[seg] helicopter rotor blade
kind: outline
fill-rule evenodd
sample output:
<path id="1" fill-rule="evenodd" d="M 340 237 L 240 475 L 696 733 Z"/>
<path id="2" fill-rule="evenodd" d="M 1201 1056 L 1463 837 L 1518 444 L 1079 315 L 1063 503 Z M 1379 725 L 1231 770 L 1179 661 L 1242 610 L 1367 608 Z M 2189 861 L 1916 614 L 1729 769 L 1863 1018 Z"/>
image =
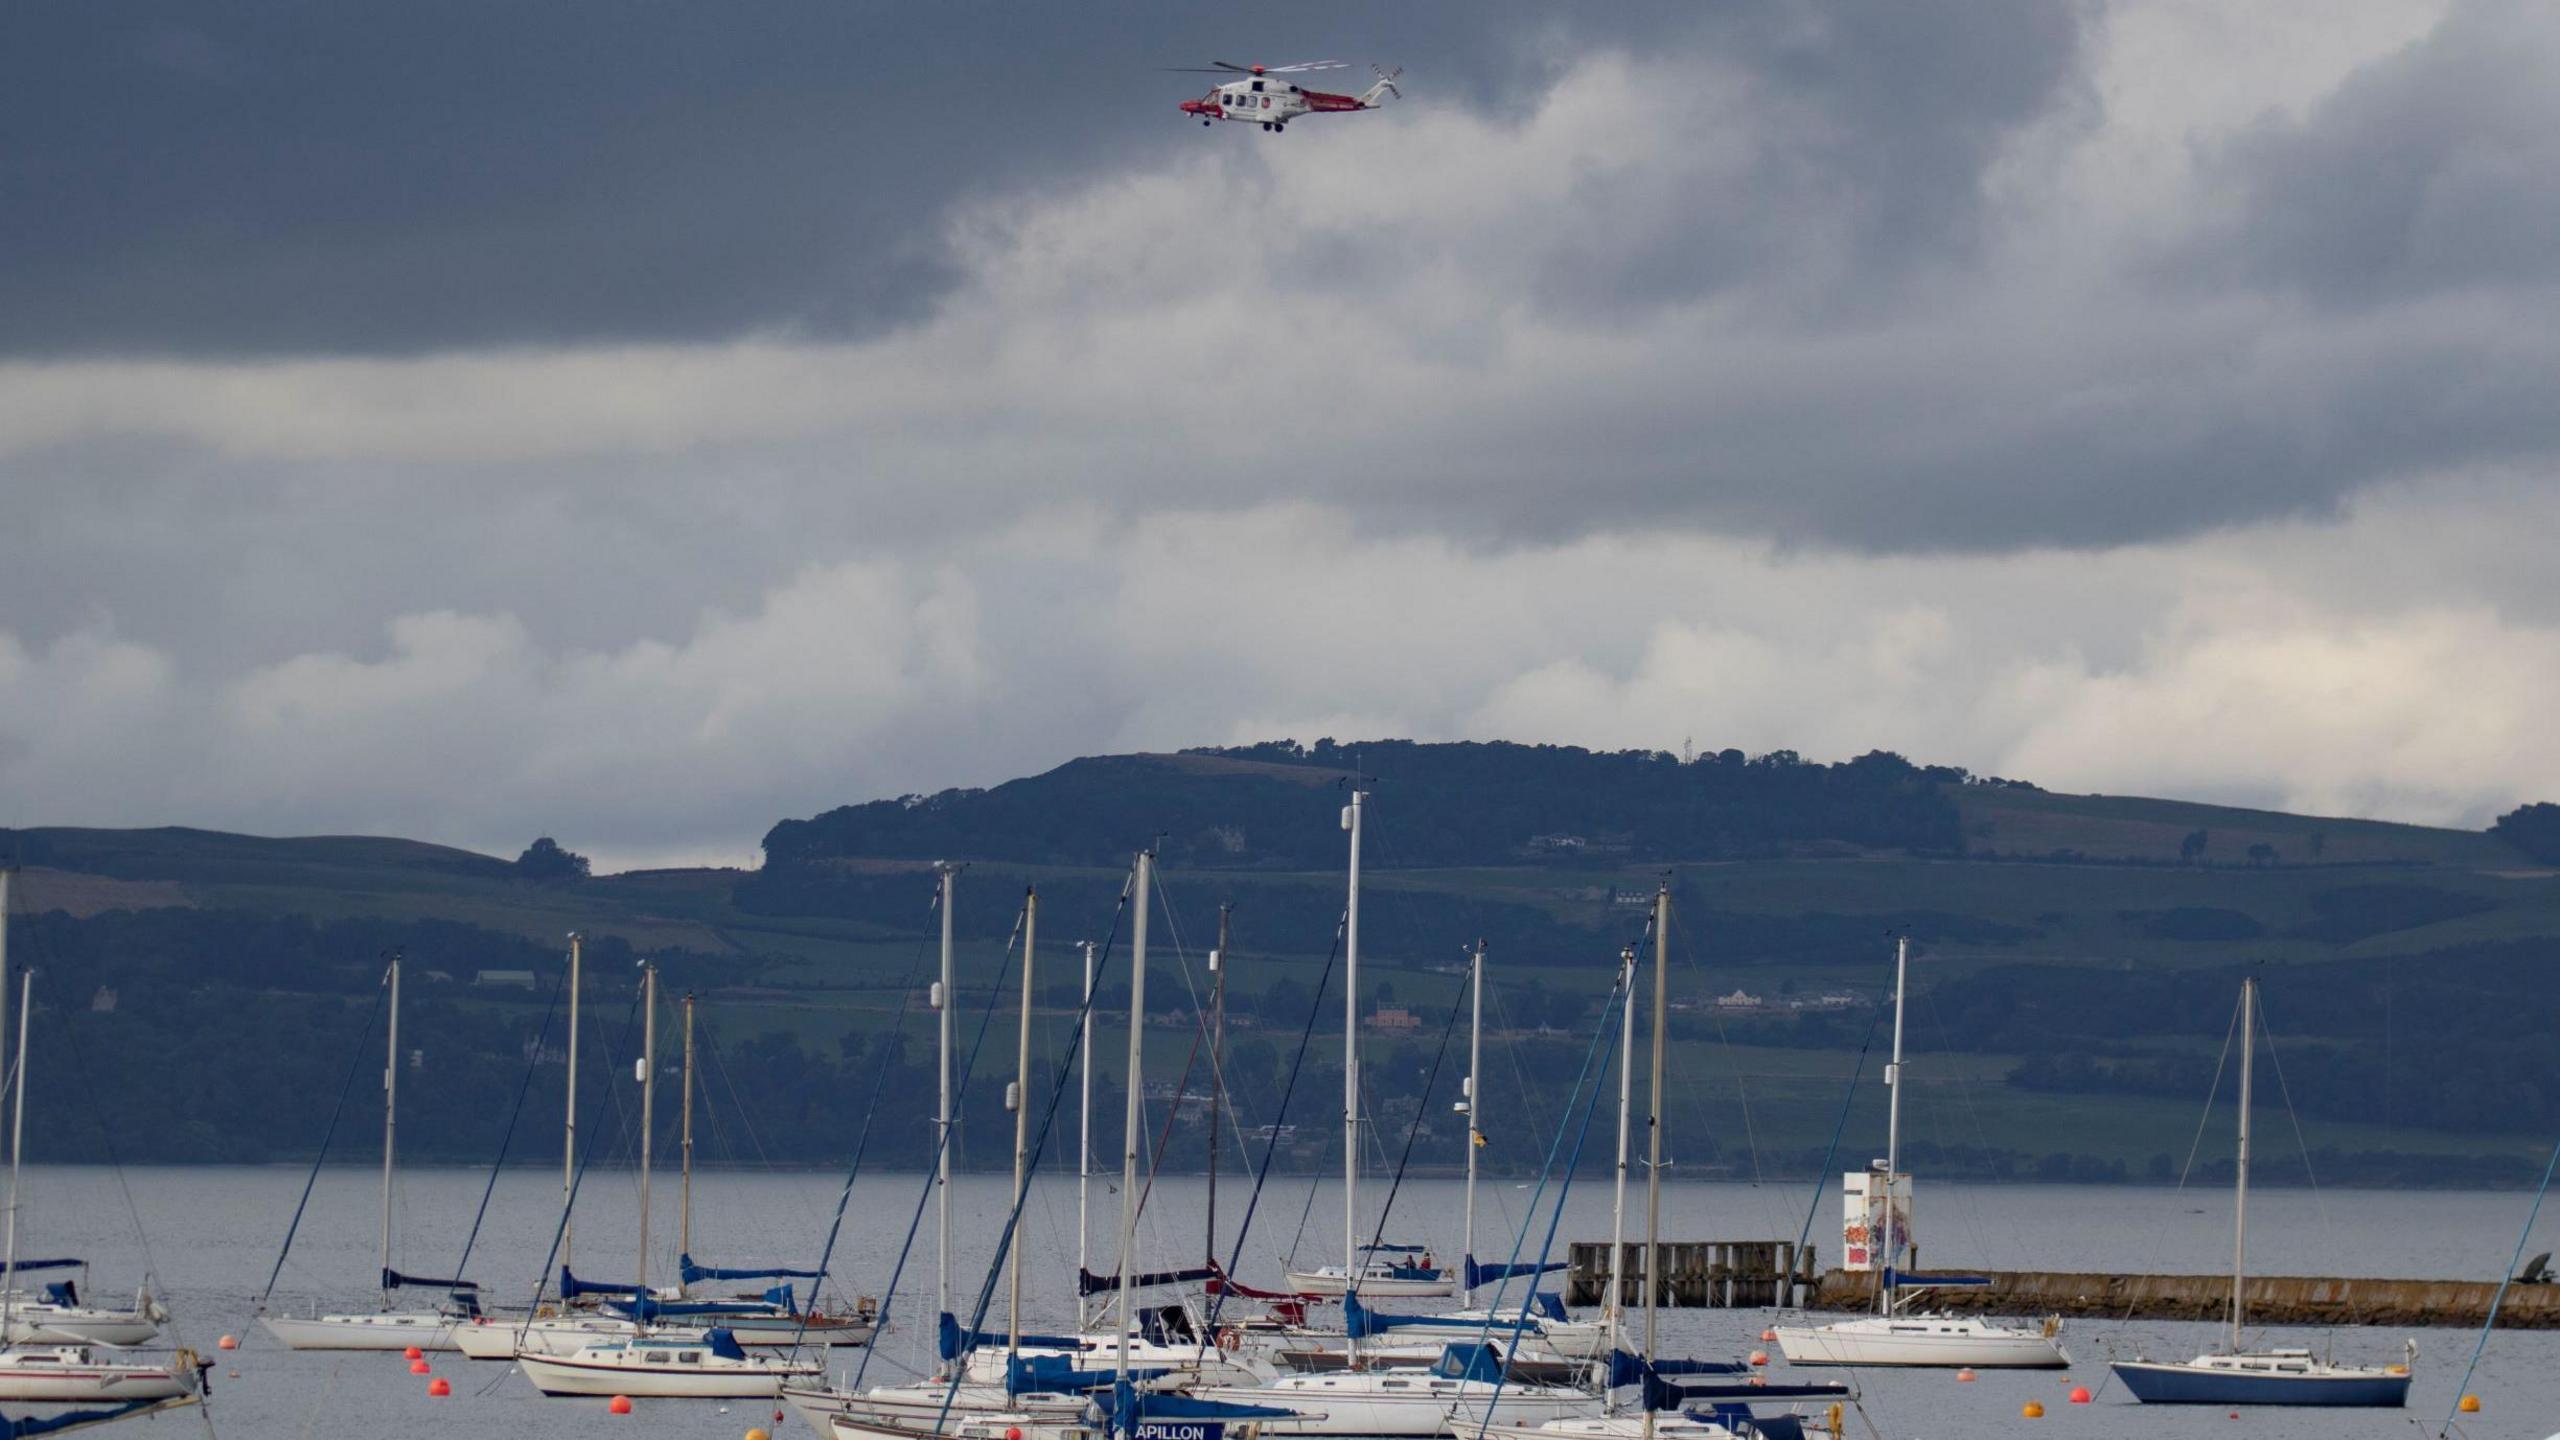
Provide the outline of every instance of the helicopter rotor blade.
<path id="1" fill-rule="evenodd" d="M 1347 62 L 1335 60 L 1304 62 L 1281 66 L 1266 67 L 1266 73 L 1278 74 L 1297 73 L 1343 68 L 1348 68 Z"/>

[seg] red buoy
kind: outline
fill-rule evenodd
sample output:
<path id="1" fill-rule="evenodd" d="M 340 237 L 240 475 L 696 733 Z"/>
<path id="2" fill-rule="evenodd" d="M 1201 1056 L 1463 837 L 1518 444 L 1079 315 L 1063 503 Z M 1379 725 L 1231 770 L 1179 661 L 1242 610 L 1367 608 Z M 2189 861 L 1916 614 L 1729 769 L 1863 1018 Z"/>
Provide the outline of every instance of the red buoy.
<path id="1" fill-rule="evenodd" d="M 413 1344 L 405 1348 L 403 1354 L 404 1358 L 414 1361 L 421 1359 L 424 1353 L 421 1347 Z"/>
<path id="2" fill-rule="evenodd" d="M 1767 1352 L 1760 1350 L 1753 1350 L 1748 1357 L 1749 1364 L 1753 1366 L 1764 1366 L 1769 1363 Z"/>
<path id="3" fill-rule="evenodd" d="M 1954 1377 L 1957 1381 L 1967 1383 L 1974 1382 L 1977 1378 L 1975 1372 L 1969 1368 L 1960 1368 Z"/>
<path id="4" fill-rule="evenodd" d="M 448 1378 L 438 1377 L 431 1381 L 428 1392 L 431 1397 L 448 1397 L 451 1393 L 451 1386 Z"/>
<path id="5" fill-rule="evenodd" d="M 2075 1386 L 2068 1395 L 2068 1402 L 2074 1404 L 2088 1404 L 2092 1402 L 2091 1392 L 2085 1386 Z"/>
<path id="6" fill-rule="evenodd" d="M 1019 1427 L 1009 1427 L 1005 1433 L 1005 1440 L 1022 1440 L 1022 1432 Z"/>
<path id="7" fill-rule="evenodd" d="M 615 1415 L 627 1415 L 633 1412 L 632 1402 L 628 1396 L 622 1395 L 616 1395 L 611 1398 L 608 1405 L 608 1412 Z"/>
<path id="8" fill-rule="evenodd" d="M 409 1368 L 411 1374 L 424 1375 L 431 1372 L 431 1364 L 425 1359 L 421 1357 L 411 1361 Z"/>
<path id="9" fill-rule="evenodd" d="M 1773 1327 L 1764 1329 L 1759 1338 L 1764 1344 L 1777 1341 L 1777 1335 Z"/>

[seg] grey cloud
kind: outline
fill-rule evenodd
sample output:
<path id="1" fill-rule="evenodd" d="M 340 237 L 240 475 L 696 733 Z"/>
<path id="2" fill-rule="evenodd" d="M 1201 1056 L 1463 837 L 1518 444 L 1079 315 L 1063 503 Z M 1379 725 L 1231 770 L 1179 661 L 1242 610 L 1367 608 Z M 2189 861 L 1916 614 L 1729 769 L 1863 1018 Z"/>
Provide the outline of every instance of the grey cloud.
<path id="1" fill-rule="evenodd" d="M 2177 257 L 2181 266 L 2205 275 L 2238 275 L 2340 308 L 2361 309 L 2462 288 L 2560 282 L 2560 122 L 2560 11 L 2534 0 L 2461 0 L 2429 36 L 2363 71 L 2302 118 L 2269 120 L 2233 140 L 2216 159 L 2215 178 L 2241 196 L 2236 219 Z"/>
<path id="2" fill-rule="evenodd" d="M 1801 139 L 1760 178 L 1792 189 L 1835 184 L 1854 200 L 1863 254 L 1914 253 L 1961 229 L 1983 150 L 2040 107 L 2067 66 L 2073 10 L 2044 3 L 1819 6 L 1796 0 L 1697 9 L 1663 2 L 1557 11 L 1525 4 L 1322 5 L 1248 16 L 1156 5 L 1013 7 L 808 0 L 636 7 L 593 0 L 537 5 L 288 4 L 226 9 L 163 1 L 117 7 L 35 6 L 20 13 L 0 68 L 0 130 L 13 136 L 8 226 L 0 229 L 0 345 L 21 354 L 406 353 L 447 347 L 720 337 L 762 330 L 830 337 L 870 335 L 923 316 L 956 279 L 942 232 L 957 201 L 1078 181 L 1198 141 L 1171 108 L 1201 77 L 1160 74 L 1159 65 L 1306 52 L 1410 63 L 1427 94 L 1504 115 L 1533 109 L 1543 85 L 1594 45 L 1677 54 L 1750 69 L 1799 120 Z M 1692 282 L 1673 251 L 1622 268 L 1621 283 L 1682 294 Z"/>

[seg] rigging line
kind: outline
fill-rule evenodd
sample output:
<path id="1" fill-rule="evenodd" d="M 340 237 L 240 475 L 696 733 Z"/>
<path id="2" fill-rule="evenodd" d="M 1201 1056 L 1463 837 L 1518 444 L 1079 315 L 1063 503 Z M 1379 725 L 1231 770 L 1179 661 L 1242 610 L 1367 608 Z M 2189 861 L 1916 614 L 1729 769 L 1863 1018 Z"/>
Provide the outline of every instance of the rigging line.
<path id="1" fill-rule="evenodd" d="M 1590 1082 L 1589 1096 L 1584 1102 L 1582 1119 L 1559 1183 L 1558 1195 L 1536 1263 L 1541 1269 L 1547 1263 L 1590 1127 L 1612 1059 L 1616 1057 L 1618 1027 L 1609 1023 L 1611 1006 L 1603 1006 L 1601 1021 L 1573 1093 L 1579 1093 L 1586 1079 Z M 1484 1440 L 1494 1420 L 1512 1367 L 1506 1362 L 1497 1368 L 1494 1392 L 1479 1422 L 1477 1440 Z M 1529 1327 L 1537 1293 L 1537 1277 L 1534 1273 L 1528 1277 L 1517 1323 L 1512 1332 L 1515 1338 Z M 1478 1343 L 1485 1343 L 1491 1332 L 1494 1314 L 1501 1306 L 1501 1296 L 1513 1277 L 1507 1274 L 1496 1282 L 1495 1297 L 1478 1332 Z M 1622 969 L 1623 985 L 1613 985 L 1613 989 L 1623 989 L 1622 1004 L 1631 1008 L 1636 1003 L 1632 968 Z M 1657 1284 L 1653 1262 L 1656 1252 L 1649 1248 L 1646 1283 L 1649 1287 Z M 1525 1222 L 1506 1269 L 1516 1265 L 1527 1227 Z M 1560 1126 L 1547 1163 L 1551 1169 L 1564 1135 Z M 1610 1340 L 1612 1366 L 1619 1348 L 1617 1328 L 1612 1324 Z M 1601 1068 L 1595 1076 L 1591 1069 L 1594 1056 L 1599 1055 Z M 1527 1222 L 1534 1223 L 1536 1201 L 1533 1197 Z M 1633 1055 L 1623 1057 L 1626 1064 L 1633 1065 Z"/>
<path id="2" fill-rule="evenodd" d="M 1592 1071 L 1594 1059 L 1603 1055 L 1602 1045 L 1605 1039 L 1610 1047 L 1605 1053 L 1614 1056 L 1617 1027 L 1611 1023 L 1611 1013 L 1620 1004 L 1633 1005 L 1632 973 L 1621 965 L 1613 976 L 1609 1002 L 1602 1006 L 1599 1022 L 1572 1090 L 1568 1093 L 1559 1122 L 1505 1264 L 1506 1271 L 1517 1266 L 1525 1240 L 1555 1169 L 1575 1100 L 1586 1081 L 1593 1084 L 1592 1098 L 1586 1104 L 1586 1129 L 1589 1105 L 1596 1105 L 1599 1081 L 1606 1078 L 1608 1061 L 1604 1058 L 1598 1077 Z M 1487 1320 L 1479 1335 L 1480 1342 L 1490 1330 L 1492 1316 L 1502 1305 L 1502 1296 L 1512 1276 L 1507 1273 L 1495 1282 L 1493 1300 L 1486 1306 Z M 1534 1301 L 1537 1277 L 1532 1276 L 1529 1283 L 1530 1303 Z M 1577 1140 L 1573 1163 L 1578 1164 L 1580 1145 Z M 1571 1177 L 1568 1172 L 1563 1183 L 1569 1187 Z M 1646 932 L 1649 936 L 1652 922 L 1648 917 Z M 1539 1263 L 1546 1263 L 1542 1252 Z"/>
<path id="3" fill-rule="evenodd" d="M 1761 1153 L 1758 1146 L 1745 1069 L 1738 1057 L 1721 1013 L 1710 1004 L 1708 1014 L 1727 1063 L 1733 1070 L 1735 1087 L 1753 1170 L 1752 1184 L 1755 1189 L 1765 1184 Z M 1706 976 L 1705 966 L 1694 957 L 1703 948 L 1677 911 L 1671 919 L 1675 932 L 1684 942 L 1679 951 L 1681 965 L 1702 980 Z M 1698 1106 L 1700 1120 L 1704 1119 L 1704 1106 Z"/>
<path id="4" fill-rule="evenodd" d="M 1991 1150 L 1987 1132 L 1962 1067 L 1959 1063 L 1947 1067 L 1955 1082 L 1965 1121 L 1969 1125 L 1977 1151 L 1987 1158 Z M 1952 1045 L 1956 1031 L 1946 1023 L 1934 1000 L 1934 986 L 1919 992 L 1929 1021 L 1940 1041 L 1949 1047 L 1942 1053 L 1955 1054 Z M 2016 1252 L 2014 1247 L 2003 1246 L 1996 1249 L 1987 1243 L 1976 1212 L 1971 1206 L 1964 1209 L 1966 1227 L 1979 1254 L 1990 1255 L 2004 1250 L 2013 1256 Z M 1928 1120 L 1934 1135 L 1941 1122 L 1932 1104 Z"/>
<path id="5" fill-rule="evenodd" d="M 567 980 L 566 962 L 554 987 L 533 1044 L 519 1089 L 470 1230 L 452 1274 L 457 1280 L 466 1275 L 468 1264 L 498 1180 L 501 1174 L 536 1071 L 539 1065 L 543 1047 Z"/>
<path id="6" fill-rule="evenodd" d="M 2172 1192 L 2173 1201 L 2182 1195 L 2201 1150 L 2201 1142 L 2210 1123 L 2221 1080 L 2225 1074 L 2239 1026 L 2241 1001 L 2235 997 L 2230 1018 L 2227 1022 L 2225 1039 L 2189 1151 Z M 2145 1269 L 2151 1268 L 2157 1261 L 2161 1239 L 2169 1218 L 2165 1210 L 2154 1217 L 2146 1253 Z M 2118 1316 L 2118 1324 L 2129 1322 L 2138 1301 L 2130 1298 L 2123 1313 Z M 2102 1379 L 2099 1394 L 2114 1380 L 2111 1367 Z"/>
<path id="7" fill-rule="evenodd" d="M 281 1248 L 258 1302 L 258 1310 L 263 1313 L 287 1258 L 356 1078 L 366 1055 L 375 1022 L 380 1016 L 387 999 L 387 972 L 384 981 L 377 989 L 374 1007 L 356 1041 L 318 1153 L 308 1174 Z"/>
<path id="8" fill-rule="evenodd" d="M 2333 1229 L 2313 1167 L 2311 1151 L 2298 1112 L 2290 1096 L 2271 1024 L 2268 1020 L 2263 990 L 2259 997 L 2257 1012 L 2260 1033 L 2265 1037 L 2268 1054 L 2279 1083 L 2279 1093 L 2284 1102 L 2302 1154 L 2308 1183 L 2312 1191 L 2321 1221 L 2324 1241 L 2330 1238 Z"/>
<path id="9" fill-rule="evenodd" d="M 1224 1272 L 1231 1276 L 1239 1264 L 1285 1124 L 1286 1116 L 1310 1048 L 1314 1025 L 1325 1009 L 1325 1002 L 1341 951 L 1345 920 L 1339 920 L 1284 1087 L 1273 1115 L 1269 1134 Z M 1298 1239 L 1302 1238 L 1315 1193 L 1311 1183 L 1299 1227 L 1283 1265 L 1284 1285 L 1287 1267 L 1294 1262 Z M 1222 1285 L 1208 1312 L 1207 1332 L 1214 1335 L 1228 1290 Z"/>
<path id="10" fill-rule="evenodd" d="M 540 1307 L 543 1291 L 550 1282 L 551 1271 L 574 1210 L 576 1200 L 589 1168 L 602 1146 L 595 1146 L 581 1155 L 562 1206 L 552 1242 L 536 1280 L 523 1323 L 518 1330 L 520 1340 Z M 619 1043 L 609 1043 L 606 1048 L 606 1074 L 612 1074 L 628 1053 L 628 1049 L 638 1030 L 646 984 L 635 985 L 623 1024 Z M 561 1303 L 565 1312 L 570 1298 L 564 1293 Z M 608 1092 L 612 1093 L 615 1087 L 607 1085 Z"/>
<path id="11" fill-rule="evenodd" d="M 1871 1013 L 1870 1022 L 1860 1048 L 1825 1157 L 1817 1174 L 1814 1192 L 1797 1242 L 1799 1254 L 1809 1246 L 1811 1231 L 1836 1164 L 1839 1148 L 1868 1056 L 1871 1052 L 1875 1037 L 1891 998 L 1891 990 L 1888 984 Z"/>
<path id="12" fill-rule="evenodd" d="M 1025 1178 L 1035 1172 L 1051 1134 L 1064 1096 L 1077 1072 L 1076 1062 L 1081 1048 L 1083 1029 L 1082 1019 L 1093 1003 L 1090 994 L 1077 1012 L 1066 1055 L 1060 1061 L 1036 1142 L 1031 1148 L 1024 1167 Z M 1015 1197 L 982 1285 L 969 1327 L 973 1333 L 983 1327 L 1000 1276 L 1006 1272 L 1009 1255 L 1031 1188 L 1026 1182 Z M 954 1365 L 934 1429 L 939 1432 L 946 1423 L 964 1372 L 962 1366 Z M 1124 1325 L 1131 1305 L 1130 1286 L 1116 1287 L 1115 1301 L 1122 1309 Z M 1214 1325 L 1198 1339 L 1198 1349 L 1205 1350 Z M 1124 1271 L 1132 1268 L 1125 1253 L 1120 1261 Z M 1133 1025 L 1139 1018 L 1133 1004 L 1131 1017 Z M 1097 966 L 1096 976 L 1098 981 L 1103 971 Z M 1111 933 L 1116 936 L 1117 916 Z"/>
<path id="13" fill-rule="evenodd" d="M 897 1017 L 883 1041 L 871 1093 L 817 1266 L 820 1278 L 813 1283 L 812 1305 L 804 1312 L 794 1337 L 795 1349 L 804 1339 L 811 1314 L 817 1309 L 817 1295 L 827 1283 L 826 1279 L 840 1235 L 849 1201 L 870 1143 L 875 1118 L 893 1073 L 903 1055 L 906 1023 L 913 1010 L 915 984 L 923 974 L 924 959 L 933 942 L 921 938 L 911 953 L 910 963 L 901 988 L 901 999 Z M 879 1333 L 878 1320 L 874 1318 L 874 1335 Z"/>
<path id="14" fill-rule="evenodd" d="M 1142 1220 L 1175 1125 L 1182 1111 L 1190 1080 L 1200 1053 L 1205 1032 L 1202 1028 L 1195 1028 L 1189 1053 L 1174 1094 L 1168 1102 L 1164 1119 L 1151 1153 L 1145 1182 L 1140 1188 L 1136 1204 L 1137 1215 Z"/>
<path id="15" fill-rule="evenodd" d="M 2506 1269 L 2486 1315 L 2473 1354 L 2455 1391 L 2456 1398 L 2438 1432 L 2438 1440 L 2444 1440 L 2452 1425 L 2460 1404 L 2460 1397 L 2469 1393 L 2469 1385 L 2483 1354 L 2500 1306 L 2521 1265 L 2524 1250 L 2529 1241 L 2541 1207 L 2553 1180 L 2555 1170 L 2560 1170 L 2560 1145 L 2556 1145 L 2532 1204 L 2509 1265 Z"/>
<path id="16" fill-rule="evenodd" d="M 1470 984 L 1462 978 L 1445 1023 L 1438 1051 L 1428 1075 L 1414 1121 L 1408 1128 L 1404 1146 L 1380 1210 L 1371 1248 L 1373 1252 L 1383 1243 L 1386 1226 L 1407 1168 L 1416 1138 L 1430 1112 L 1437 1078 L 1443 1067 L 1458 1018 L 1465 1011 Z"/>
<path id="17" fill-rule="evenodd" d="M 861 1347 L 864 1353 L 856 1368 L 852 1386 L 859 1390 L 874 1352 L 878 1352 L 877 1337 L 887 1332 L 899 1285 L 939 1179 L 940 1161 L 949 1150 L 953 1133 L 960 1128 L 969 1083 L 974 1074 L 975 1063 L 1005 989 L 1004 980 L 1010 970 L 1014 947 L 1019 940 L 1026 907 L 1017 909 L 1014 928 L 1005 948 L 1004 961 L 989 987 L 987 1003 L 981 1014 L 980 1024 L 954 1086 L 951 1123 L 942 1126 L 934 1148 L 926 1155 L 925 1179 L 874 1322 L 875 1343 Z M 1134 867 L 1114 916 L 1111 934 L 1117 935 L 1120 910 L 1125 910 L 1129 887 L 1135 879 Z M 945 995 L 944 1005 L 955 1003 L 957 996 Z M 953 1372 L 955 1384 L 960 1371 L 955 1365 Z"/>

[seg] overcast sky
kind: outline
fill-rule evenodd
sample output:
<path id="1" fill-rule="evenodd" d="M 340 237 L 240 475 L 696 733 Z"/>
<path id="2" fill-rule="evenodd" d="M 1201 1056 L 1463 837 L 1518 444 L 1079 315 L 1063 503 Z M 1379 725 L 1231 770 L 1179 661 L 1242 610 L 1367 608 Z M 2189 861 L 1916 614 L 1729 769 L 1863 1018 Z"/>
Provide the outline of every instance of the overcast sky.
<path id="1" fill-rule="evenodd" d="M 852 800 L 996 781 L 1086 753 L 1326 734 L 1907 755 L 2046 783 L 2468 825 L 2560 789 L 2560 486 L 2560 9 L 2542 0 L 1731 0 L 1659 5 L 1011 6 L 800 0 L 215 6 L 140 2 L 16 9 L 0 79 L 0 822 L 398 833 L 510 853 L 543 832 L 614 865 L 751 860 L 769 823 Z M 1403 103 L 1268 134 L 1179 115 L 1207 80 L 1160 67 L 1321 58 L 1406 66 Z"/>

